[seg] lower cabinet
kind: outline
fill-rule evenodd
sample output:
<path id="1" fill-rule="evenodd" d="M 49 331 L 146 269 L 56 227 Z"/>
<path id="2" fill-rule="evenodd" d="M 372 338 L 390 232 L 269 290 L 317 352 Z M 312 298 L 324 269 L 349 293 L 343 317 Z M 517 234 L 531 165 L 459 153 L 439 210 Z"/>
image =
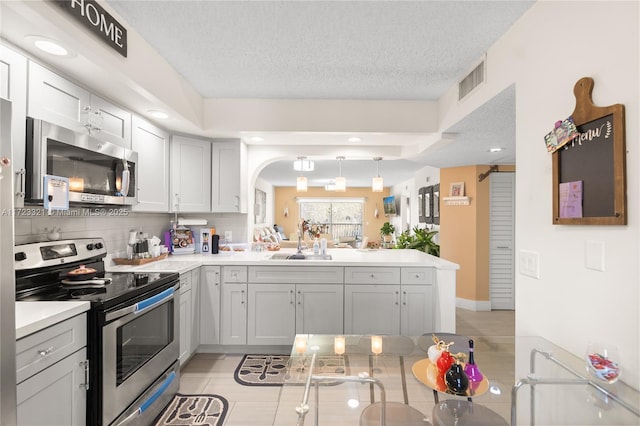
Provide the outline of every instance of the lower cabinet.
<path id="1" fill-rule="evenodd" d="M 86 424 L 86 394 L 88 387 L 88 366 L 86 346 L 86 314 L 81 314 L 19 339 L 16 343 L 17 413 L 17 424 L 21 426 L 82 425 Z"/>
<path id="2" fill-rule="evenodd" d="M 296 329 L 296 334 L 341 334 L 344 332 L 343 309 L 343 284 L 296 284 L 296 315 L 295 319 Z"/>
<path id="3" fill-rule="evenodd" d="M 397 335 L 400 331 L 400 285 L 345 285 L 345 334 L 384 334 Z"/>
<path id="4" fill-rule="evenodd" d="M 191 275 L 191 325 L 190 333 L 191 331 L 190 344 L 190 355 L 196 351 L 201 342 L 200 337 L 201 322 L 200 319 L 201 307 L 200 300 L 202 295 L 201 282 L 201 268 L 196 268 L 189 272 Z"/>
<path id="5" fill-rule="evenodd" d="M 247 344 L 247 283 L 223 283 L 222 286 L 221 333 L 220 331 L 221 344 L 226 345 L 243 345 Z"/>
<path id="6" fill-rule="evenodd" d="M 221 314 L 221 289 L 220 266 L 203 266 L 201 269 L 202 280 L 200 286 L 199 311 L 200 325 L 199 336 L 200 344 L 204 345 L 211 344 L 220 344 L 220 332 L 221 328 L 220 324 Z"/>
<path id="7" fill-rule="evenodd" d="M 192 300 L 191 293 L 192 289 L 191 278 L 191 272 L 180 274 L 180 308 L 179 312 L 180 330 L 179 360 L 181 365 L 185 364 L 191 353 L 191 338 L 192 316 Z"/>
<path id="8" fill-rule="evenodd" d="M 86 421 L 85 415 L 86 411 L 86 391 L 84 385 L 86 380 L 85 371 L 85 363 L 87 359 L 86 349 L 83 348 L 41 372 L 17 385 L 17 424 L 30 426 L 73 425 L 84 425 Z"/>

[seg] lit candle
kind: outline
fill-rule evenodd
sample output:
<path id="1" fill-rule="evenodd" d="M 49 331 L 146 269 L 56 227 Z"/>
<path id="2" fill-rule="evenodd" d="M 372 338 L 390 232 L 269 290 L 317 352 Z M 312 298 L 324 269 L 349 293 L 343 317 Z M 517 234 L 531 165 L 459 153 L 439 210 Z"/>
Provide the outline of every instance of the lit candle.
<path id="1" fill-rule="evenodd" d="M 335 354 L 340 355 L 344 354 L 345 350 L 345 337 L 343 336 L 336 336 L 334 339 L 334 348 Z"/>
<path id="2" fill-rule="evenodd" d="M 307 341 L 306 337 L 302 336 L 297 336 L 295 339 L 295 344 L 294 342 L 295 349 L 298 354 L 302 354 L 306 352 L 307 342 Z"/>
<path id="3" fill-rule="evenodd" d="M 374 354 L 379 355 L 382 351 L 382 337 L 380 336 L 372 336 L 371 339 L 371 350 Z"/>

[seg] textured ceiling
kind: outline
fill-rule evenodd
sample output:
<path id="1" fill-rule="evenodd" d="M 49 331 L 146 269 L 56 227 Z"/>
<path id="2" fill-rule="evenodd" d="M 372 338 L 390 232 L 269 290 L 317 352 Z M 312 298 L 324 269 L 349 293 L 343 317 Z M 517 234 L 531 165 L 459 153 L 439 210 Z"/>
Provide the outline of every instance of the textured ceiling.
<path id="1" fill-rule="evenodd" d="M 437 100 L 471 70 L 495 41 L 499 39 L 534 2 L 530 1 L 178 1 L 138 1 L 106 0 L 109 4 L 205 98 L 355 99 L 394 100 Z M 404 181 L 424 166 L 449 167 L 476 164 L 515 163 L 515 90 L 511 87 L 447 131 L 452 136 L 436 144 L 416 157 L 382 161 L 380 168 L 387 186 Z M 352 186 L 368 186 L 376 164 L 371 160 L 346 158 L 343 169 Z M 290 161 L 278 161 L 267 166 L 259 176 L 277 186 L 293 184 L 296 175 Z M 324 185 L 337 171 L 336 160 L 316 158 L 316 172 L 309 175 L 310 185 Z M 296 138 L 294 143 L 325 146 L 335 144 L 335 136 L 326 135 L 326 143 L 320 142 L 322 134 L 307 139 L 293 135 L 280 135 L 282 141 Z M 497 145 L 506 149 L 501 154 L 489 154 L 488 149 Z M 389 146 L 399 138 L 389 134 Z"/>

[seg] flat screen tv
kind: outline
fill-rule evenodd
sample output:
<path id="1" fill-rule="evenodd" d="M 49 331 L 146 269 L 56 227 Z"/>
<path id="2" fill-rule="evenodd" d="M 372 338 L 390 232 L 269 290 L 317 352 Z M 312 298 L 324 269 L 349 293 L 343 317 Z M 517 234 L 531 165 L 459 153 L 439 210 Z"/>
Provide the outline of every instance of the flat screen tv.
<path id="1" fill-rule="evenodd" d="M 396 210 L 395 197 L 393 196 L 388 196 L 390 197 L 385 197 L 383 198 L 383 202 L 384 214 L 387 215 L 396 215 Z"/>

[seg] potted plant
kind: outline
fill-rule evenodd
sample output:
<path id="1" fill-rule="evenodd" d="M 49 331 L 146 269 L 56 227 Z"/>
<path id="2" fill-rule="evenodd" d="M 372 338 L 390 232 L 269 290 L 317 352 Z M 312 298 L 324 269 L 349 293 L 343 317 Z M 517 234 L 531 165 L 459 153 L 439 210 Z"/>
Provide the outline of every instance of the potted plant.
<path id="1" fill-rule="evenodd" d="M 433 238 L 439 231 L 429 231 L 429 230 L 416 227 L 413 228 L 413 235 L 407 231 L 402 233 L 398 238 L 395 248 L 402 249 L 415 249 L 439 257 L 440 253 L 440 245 L 433 240 Z"/>
<path id="2" fill-rule="evenodd" d="M 392 238 L 393 233 L 394 234 L 395 230 L 395 226 L 391 224 L 389 223 L 391 222 L 385 222 L 381 228 L 380 229 L 380 233 L 383 238 L 384 242 L 391 242 Z"/>

